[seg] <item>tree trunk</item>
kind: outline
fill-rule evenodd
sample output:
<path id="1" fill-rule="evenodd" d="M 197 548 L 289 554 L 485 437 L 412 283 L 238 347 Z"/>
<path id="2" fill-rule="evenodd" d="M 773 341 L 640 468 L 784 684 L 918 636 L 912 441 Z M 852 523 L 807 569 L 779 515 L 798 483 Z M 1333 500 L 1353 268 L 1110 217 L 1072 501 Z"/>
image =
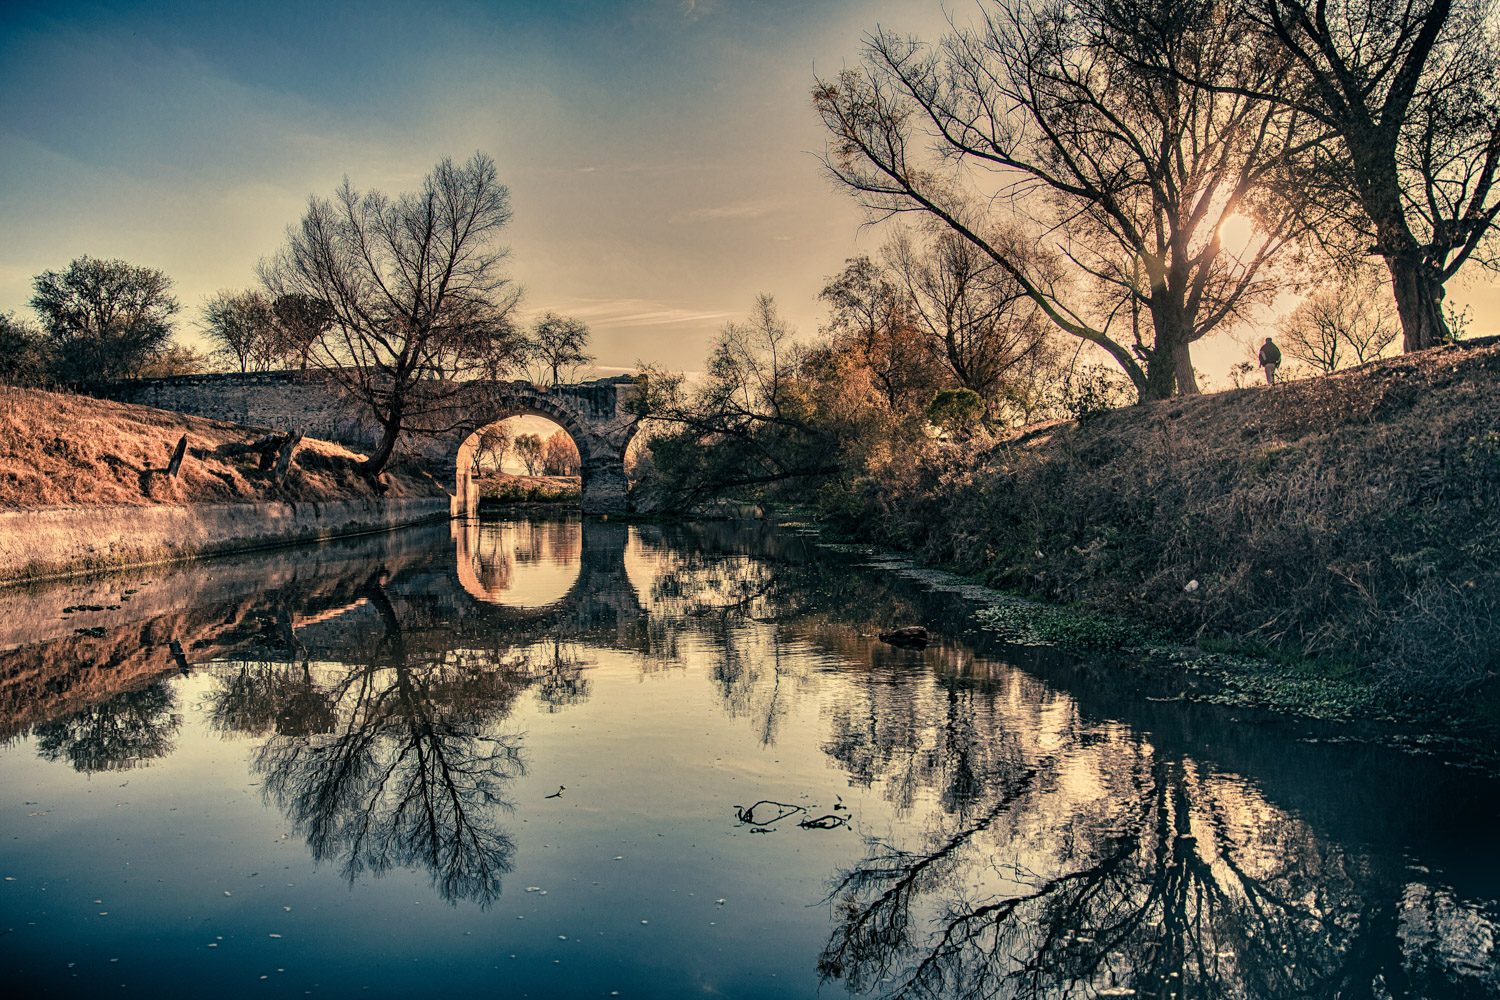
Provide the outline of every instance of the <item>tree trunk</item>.
<path id="1" fill-rule="evenodd" d="M 1451 340 L 1451 333 L 1442 312 L 1445 290 L 1439 273 L 1418 255 L 1392 255 L 1385 260 L 1392 279 L 1392 288 L 1403 329 L 1403 350 L 1407 353 L 1436 346 Z"/>
<path id="2" fill-rule="evenodd" d="M 1192 362 L 1189 342 L 1185 338 L 1173 344 L 1173 364 L 1175 370 L 1177 395 L 1196 395 L 1200 392 Z"/>
<path id="3" fill-rule="evenodd" d="M 1159 336 L 1146 365 L 1146 379 L 1144 385 L 1139 388 L 1139 401 L 1144 402 L 1165 400 L 1175 394 L 1177 386 L 1177 375 L 1174 356 L 1174 347 L 1170 344 L 1164 344 Z"/>
<path id="4" fill-rule="evenodd" d="M 381 474 L 392 454 L 401 430 L 401 422 L 399 414 L 394 414 L 389 421 L 382 423 L 382 436 L 374 453 L 357 467 L 357 471 L 365 478 L 373 480 Z"/>

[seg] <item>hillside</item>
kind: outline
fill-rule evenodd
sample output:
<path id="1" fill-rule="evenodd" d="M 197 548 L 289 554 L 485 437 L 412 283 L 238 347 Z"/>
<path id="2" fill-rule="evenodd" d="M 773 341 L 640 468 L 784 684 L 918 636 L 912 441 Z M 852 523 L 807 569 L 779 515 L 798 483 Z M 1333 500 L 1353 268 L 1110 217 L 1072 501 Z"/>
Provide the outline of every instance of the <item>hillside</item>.
<path id="1" fill-rule="evenodd" d="M 88 397 L 0 386 L 0 509 L 70 506 L 131 506 L 253 502 L 267 500 L 302 502 L 376 497 L 376 489 L 354 471 L 362 456 L 340 445 L 309 438 L 299 444 L 286 482 L 276 486 L 269 471 L 260 472 L 258 455 L 232 454 L 232 446 L 248 443 L 267 430 L 136 405 L 116 403 Z M 384 497 L 440 496 L 441 485 L 420 470 L 394 463 L 384 476 Z M 177 478 L 165 475 L 172 451 L 185 432 L 189 448 Z"/>
<path id="2" fill-rule="evenodd" d="M 1493 342 L 1441 348 L 1373 363 L 1328 377 L 1175 399 L 936 450 L 914 462 L 893 462 L 845 488 L 826 488 L 822 499 L 831 521 L 847 533 L 894 544 L 1003 589 L 1128 616 L 1179 637 L 1227 641 L 1234 647 L 1311 655 L 1363 671 L 1408 699 L 1447 698 L 1486 682 L 1500 662 L 1500 356 L 1500 346 Z"/>

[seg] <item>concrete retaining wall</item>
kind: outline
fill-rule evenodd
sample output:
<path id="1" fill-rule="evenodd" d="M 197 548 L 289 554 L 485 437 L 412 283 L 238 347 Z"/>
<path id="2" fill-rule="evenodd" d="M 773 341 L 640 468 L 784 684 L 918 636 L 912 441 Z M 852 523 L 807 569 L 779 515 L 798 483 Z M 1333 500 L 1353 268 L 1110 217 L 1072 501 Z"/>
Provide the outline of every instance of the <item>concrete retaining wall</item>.
<path id="1" fill-rule="evenodd" d="M 109 568 L 186 560 L 190 558 L 385 530 L 450 517 L 450 498 L 436 497 L 311 503 L 209 504 L 186 507 L 171 506 L 44 509 L 0 512 L 0 585 Z"/>

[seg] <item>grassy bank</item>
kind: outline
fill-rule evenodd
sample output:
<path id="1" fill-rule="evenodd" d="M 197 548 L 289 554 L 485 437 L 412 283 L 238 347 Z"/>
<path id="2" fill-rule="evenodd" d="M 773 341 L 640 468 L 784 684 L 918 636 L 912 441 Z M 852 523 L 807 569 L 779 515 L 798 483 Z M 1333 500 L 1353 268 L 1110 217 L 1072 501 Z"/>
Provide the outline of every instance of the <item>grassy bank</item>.
<path id="1" fill-rule="evenodd" d="M 519 504 L 543 504 L 578 505 L 581 499 L 581 481 L 579 477 L 514 475 L 506 473 L 494 473 L 480 480 L 478 485 L 481 508 L 496 508 Z"/>
<path id="2" fill-rule="evenodd" d="M 236 446 L 252 441 L 267 430 L 145 407 L 65 394 L 0 386 L 0 508 L 178 505 L 208 503 L 292 502 L 439 496 L 445 491 L 420 468 L 397 461 L 387 469 L 380 492 L 354 470 L 364 457 L 340 445 L 308 438 L 299 445 L 285 482 L 276 484 L 270 471 L 261 471 L 257 454 L 235 454 Z M 167 476 L 170 456 L 184 433 L 189 445 L 178 476 Z"/>
<path id="3" fill-rule="evenodd" d="M 901 548 L 998 589 L 1129 620 L 1153 633 L 1324 679 L 1406 714 L 1444 714 L 1491 684 L 1500 650 L 1500 506 L 1500 346 L 1445 347 L 1375 363 L 1327 378 L 1166 401 L 957 445 L 942 445 L 872 465 L 864 476 L 827 485 L 820 496 L 826 523 L 843 534 Z"/>

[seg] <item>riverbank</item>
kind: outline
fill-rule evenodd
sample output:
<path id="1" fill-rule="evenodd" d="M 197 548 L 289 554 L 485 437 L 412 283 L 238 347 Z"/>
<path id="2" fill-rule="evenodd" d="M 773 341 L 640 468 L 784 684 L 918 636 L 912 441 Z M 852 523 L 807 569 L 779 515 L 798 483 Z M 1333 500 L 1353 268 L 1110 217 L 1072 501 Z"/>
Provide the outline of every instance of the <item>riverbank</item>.
<path id="1" fill-rule="evenodd" d="M 414 464 L 395 460 L 382 475 L 379 489 L 356 471 L 365 456 L 342 445 L 313 438 L 302 438 L 284 481 L 277 483 L 271 469 L 260 469 L 260 454 L 241 449 L 272 430 L 140 406 L 63 393 L 0 386 L 0 510 L 53 507 L 142 506 L 205 503 L 281 502 L 286 503 L 346 501 L 360 499 L 434 497 L 446 494 L 441 485 Z M 176 476 L 168 473 L 172 453 L 185 434 L 188 445 Z M 282 434 L 295 428 L 276 428 Z"/>
<path id="2" fill-rule="evenodd" d="M 1123 623 L 1156 642 L 1235 662 L 1205 669 L 1259 676 L 1257 699 L 1297 709 L 1312 688 L 1326 692 L 1309 712 L 1437 720 L 1459 716 L 1493 725 L 1500 628 L 1500 505 L 1500 345 L 1448 347 L 1386 360 L 1325 378 L 1176 399 L 931 450 L 824 489 L 820 497 L 824 524 L 840 535 L 896 548 L 993 588 Z M 1241 670 L 1240 662 L 1266 664 L 1264 670 Z"/>
<path id="3" fill-rule="evenodd" d="M 261 455 L 244 447 L 267 434 L 268 428 L 250 427 L 145 407 L 59 393 L 0 387 L 0 585 L 126 566 L 176 562 L 225 553 L 385 530 L 449 516 L 450 499 L 437 482 L 415 465 L 396 463 L 374 485 L 356 471 L 364 456 L 336 443 L 304 438 L 296 448 L 284 477 L 279 482 L 273 468 L 262 468 Z M 170 470 L 172 455 L 184 436 L 187 443 L 175 476 Z"/>

